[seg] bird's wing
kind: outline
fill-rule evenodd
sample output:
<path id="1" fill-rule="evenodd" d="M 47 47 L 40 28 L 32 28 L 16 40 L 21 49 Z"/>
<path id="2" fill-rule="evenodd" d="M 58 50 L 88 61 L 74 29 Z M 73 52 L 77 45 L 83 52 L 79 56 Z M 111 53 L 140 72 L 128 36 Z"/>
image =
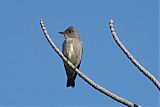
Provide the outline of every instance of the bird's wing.
<path id="1" fill-rule="evenodd" d="M 81 62 L 83 53 L 83 44 L 80 40 L 80 46 L 82 47 L 81 54 L 80 62 L 78 66 L 77 67 L 78 70 L 80 67 Z"/>

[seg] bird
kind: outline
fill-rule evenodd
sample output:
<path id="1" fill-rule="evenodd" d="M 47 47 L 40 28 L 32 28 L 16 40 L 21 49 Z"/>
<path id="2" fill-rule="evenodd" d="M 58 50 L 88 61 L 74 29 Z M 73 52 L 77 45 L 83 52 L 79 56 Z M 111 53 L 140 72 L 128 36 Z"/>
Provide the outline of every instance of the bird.
<path id="1" fill-rule="evenodd" d="M 77 30 L 72 26 L 68 27 L 64 32 L 58 32 L 63 35 L 65 39 L 62 45 L 62 52 L 67 59 L 78 69 L 80 68 L 81 61 L 83 52 L 83 45 L 81 39 L 80 41 L 80 36 Z M 75 70 L 73 69 L 67 64 L 63 61 L 64 63 L 64 67 L 66 72 L 67 78 L 67 80 L 66 87 L 70 87 L 74 88 L 75 86 L 75 81 L 77 74 Z"/>

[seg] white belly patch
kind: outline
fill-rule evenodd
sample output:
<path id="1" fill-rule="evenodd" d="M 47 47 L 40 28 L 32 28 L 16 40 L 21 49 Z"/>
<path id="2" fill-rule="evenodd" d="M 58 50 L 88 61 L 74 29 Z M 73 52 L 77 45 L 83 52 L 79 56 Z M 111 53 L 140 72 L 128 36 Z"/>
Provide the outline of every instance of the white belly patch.
<path id="1" fill-rule="evenodd" d="M 74 53 L 73 44 L 70 44 L 69 46 L 69 50 L 68 57 L 71 61 L 74 55 Z"/>

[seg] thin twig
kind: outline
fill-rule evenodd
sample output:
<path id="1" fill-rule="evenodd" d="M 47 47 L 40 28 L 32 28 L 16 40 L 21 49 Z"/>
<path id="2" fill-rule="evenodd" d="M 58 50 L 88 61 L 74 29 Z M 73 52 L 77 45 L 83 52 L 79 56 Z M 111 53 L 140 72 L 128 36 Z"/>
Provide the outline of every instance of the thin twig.
<path id="1" fill-rule="evenodd" d="M 41 27 L 46 38 L 52 47 L 56 52 L 62 59 L 65 63 L 69 65 L 71 68 L 75 70 L 80 77 L 94 88 L 104 94 L 110 97 L 118 102 L 130 107 L 141 107 L 137 105 L 132 103 L 129 101 L 125 99 L 120 97 L 113 93 L 100 86 L 90 79 L 84 74 L 79 70 L 68 60 L 67 59 L 60 50 L 59 50 L 51 39 L 48 33 L 47 32 L 47 31 L 43 22 L 41 18 L 40 23 Z"/>
<path id="2" fill-rule="evenodd" d="M 112 35 L 114 39 L 118 45 L 122 50 L 125 54 L 132 62 L 143 74 L 151 80 L 156 87 L 160 90 L 160 84 L 156 78 L 148 71 L 135 59 L 127 49 L 122 43 L 118 37 L 115 31 L 113 23 L 113 21 L 111 18 L 110 23 L 110 28 Z"/>

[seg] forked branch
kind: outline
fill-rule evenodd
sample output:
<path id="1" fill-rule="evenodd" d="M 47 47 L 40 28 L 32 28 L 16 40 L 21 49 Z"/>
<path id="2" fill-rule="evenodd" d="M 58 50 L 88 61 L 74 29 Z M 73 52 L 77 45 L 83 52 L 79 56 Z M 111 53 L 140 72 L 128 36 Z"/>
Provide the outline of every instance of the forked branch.
<path id="1" fill-rule="evenodd" d="M 72 69 L 74 69 L 77 74 L 85 81 L 89 84 L 95 89 L 106 95 L 110 97 L 118 102 L 130 107 L 141 107 L 137 105 L 132 103 L 132 102 L 129 101 L 125 99 L 120 97 L 113 93 L 100 86 L 90 79 L 84 74 L 79 70 L 68 60 L 67 59 L 60 50 L 59 50 L 51 39 L 48 33 L 47 32 L 46 28 L 41 18 L 40 23 L 41 27 L 46 38 L 52 47 L 56 52 L 62 59 L 65 63 L 69 65 Z"/>
<path id="2" fill-rule="evenodd" d="M 122 50 L 125 54 L 132 62 L 143 74 L 151 80 L 156 87 L 160 90 L 160 84 L 156 78 L 148 71 L 135 59 L 127 49 L 122 43 L 118 37 L 115 31 L 113 23 L 113 21 L 111 18 L 110 23 L 110 29 L 113 37 L 117 44 Z"/>

